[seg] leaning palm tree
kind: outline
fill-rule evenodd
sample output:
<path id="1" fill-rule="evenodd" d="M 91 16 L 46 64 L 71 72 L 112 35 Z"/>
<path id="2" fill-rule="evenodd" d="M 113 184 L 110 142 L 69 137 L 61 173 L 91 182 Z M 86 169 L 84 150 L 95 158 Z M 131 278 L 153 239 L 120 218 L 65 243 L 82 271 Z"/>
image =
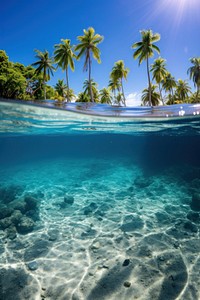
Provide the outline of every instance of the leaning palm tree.
<path id="1" fill-rule="evenodd" d="M 198 97 L 200 89 L 200 57 L 196 58 L 194 58 L 196 57 L 192 58 L 191 57 L 190 62 L 194 65 L 190 67 L 187 72 L 190 76 L 190 79 L 192 79 L 194 83 L 194 85 L 197 89 L 196 97 L 198 100 Z"/>
<path id="2" fill-rule="evenodd" d="M 156 90 L 157 86 L 151 84 L 151 88 L 149 90 L 149 87 L 143 90 L 142 93 L 142 105 L 148 105 L 149 103 L 149 93 L 151 93 L 151 101 L 153 102 L 151 102 L 153 106 L 158 106 L 159 104 L 160 99 L 160 95 Z"/>
<path id="3" fill-rule="evenodd" d="M 126 105 L 126 101 L 124 92 L 123 83 L 123 78 L 126 79 L 127 79 L 127 77 L 129 70 L 128 68 L 125 68 L 123 60 L 118 60 L 120 61 L 115 62 L 115 64 L 110 75 L 110 78 L 117 81 L 118 80 L 119 80 L 121 88 L 121 90 L 123 98 L 123 103 L 125 107 Z"/>
<path id="4" fill-rule="evenodd" d="M 154 53 L 154 49 L 159 55 L 160 51 L 160 50 L 156 45 L 152 44 L 160 40 L 160 34 L 157 33 L 153 34 L 152 30 L 142 30 L 141 33 L 142 37 L 142 41 L 134 43 L 132 46 L 133 49 L 137 49 L 134 53 L 133 55 L 134 59 L 139 59 L 139 65 L 141 64 L 143 60 L 146 60 L 147 64 L 147 74 L 148 78 L 149 94 L 149 103 L 150 107 L 152 105 L 151 96 L 151 84 L 149 66 L 149 58 L 153 57 Z"/>
<path id="5" fill-rule="evenodd" d="M 55 62 L 57 63 L 59 67 L 61 67 L 63 71 L 66 71 L 66 75 L 67 91 L 67 100 L 69 103 L 69 77 L 68 72 L 69 66 L 71 70 L 74 71 L 74 60 L 76 57 L 75 53 L 73 51 L 73 47 L 70 43 L 70 40 L 68 39 L 61 39 L 61 42 L 63 43 L 57 44 L 55 45 L 54 58 Z"/>
<path id="6" fill-rule="evenodd" d="M 189 96 L 191 93 L 191 88 L 190 88 L 188 83 L 184 80 L 179 79 L 177 82 L 177 85 L 175 95 L 177 99 L 177 100 L 181 100 L 182 102 L 187 101 L 189 100 Z"/>
<path id="7" fill-rule="evenodd" d="M 200 103 L 200 94 L 197 94 L 197 92 L 193 93 L 192 93 L 189 100 L 190 103 Z"/>
<path id="8" fill-rule="evenodd" d="M 100 99 L 101 103 L 106 104 L 112 104 L 112 98 L 110 93 L 110 89 L 108 88 L 105 88 L 101 89 L 99 93 L 100 97 Z"/>
<path id="9" fill-rule="evenodd" d="M 165 60 L 166 62 L 166 60 L 160 57 L 156 59 L 155 58 L 153 65 L 152 63 L 151 67 L 150 71 L 151 71 L 153 75 L 152 79 L 155 80 L 158 85 L 159 89 L 160 97 L 161 100 L 163 105 L 164 105 L 164 103 L 162 95 L 162 91 L 161 84 L 165 78 L 167 74 L 166 65 Z"/>
<path id="10" fill-rule="evenodd" d="M 46 82 L 50 79 L 50 75 L 53 75 L 53 71 L 55 71 L 55 67 L 51 64 L 53 64 L 53 60 L 49 57 L 49 53 L 46 49 L 44 52 L 38 51 L 40 50 L 35 50 L 36 54 L 36 58 L 39 60 L 32 64 L 32 66 L 36 66 L 37 67 L 35 71 L 37 75 L 38 74 L 43 74 L 44 94 L 44 98 L 46 101 Z"/>
<path id="11" fill-rule="evenodd" d="M 90 84 L 90 97 L 92 102 L 94 102 L 94 100 L 91 83 L 91 62 L 92 64 L 91 55 L 92 55 L 94 59 L 96 59 L 98 63 L 101 63 L 100 56 L 100 51 L 97 46 L 103 40 L 103 36 L 96 34 L 94 28 L 91 27 L 86 30 L 85 29 L 83 30 L 84 34 L 83 36 L 78 36 L 78 39 L 80 43 L 75 47 L 75 51 L 79 51 L 78 56 L 77 54 L 77 59 L 79 59 L 83 56 L 85 56 L 84 69 L 86 71 L 88 71 L 88 80 Z"/>
<path id="12" fill-rule="evenodd" d="M 162 83 L 162 86 L 165 91 L 165 92 L 169 92 L 169 96 L 170 104 L 173 104 L 174 98 L 174 89 L 176 88 L 177 84 L 176 80 L 175 79 L 171 74 L 172 73 L 168 72 L 167 73 Z"/>
<path id="13" fill-rule="evenodd" d="M 58 80 L 58 81 L 55 86 L 55 89 L 59 96 L 63 97 L 64 98 L 67 93 L 67 91 L 68 89 L 66 84 L 64 84 L 64 80 Z"/>

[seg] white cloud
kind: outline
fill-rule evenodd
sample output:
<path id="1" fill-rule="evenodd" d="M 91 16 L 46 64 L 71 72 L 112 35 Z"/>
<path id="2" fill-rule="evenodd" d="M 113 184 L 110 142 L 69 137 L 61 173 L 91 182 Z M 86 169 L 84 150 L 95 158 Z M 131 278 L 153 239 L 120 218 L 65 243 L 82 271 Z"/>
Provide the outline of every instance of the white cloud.
<path id="1" fill-rule="evenodd" d="M 132 106 L 136 107 L 134 106 L 141 106 L 141 93 L 134 92 L 136 93 L 131 93 L 126 96 L 126 106 L 130 107 Z M 76 100 L 77 99 L 77 95 L 76 94 L 76 98 L 71 101 L 71 103 L 74 103 Z"/>
<path id="2" fill-rule="evenodd" d="M 141 106 L 141 94 L 136 92 L 134 93 L 127 94 L 129 95 L 126 98 L 126 105 L 129 106 Z"/>

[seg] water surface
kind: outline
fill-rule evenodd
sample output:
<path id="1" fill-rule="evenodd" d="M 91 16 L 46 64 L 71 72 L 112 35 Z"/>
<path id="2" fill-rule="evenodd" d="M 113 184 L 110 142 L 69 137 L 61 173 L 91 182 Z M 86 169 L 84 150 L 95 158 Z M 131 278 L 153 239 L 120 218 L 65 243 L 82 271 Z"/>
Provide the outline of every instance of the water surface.
<path id="1" fill-rule="evenodd" d="M 36 105 L 2 101 L 0 105 L 0 216 L 0 299 L 12 299 L 15 290 L 15 299 L 85 299 L 89 300 L 104 299 L 143 299 L 178 299 L 199 299 L 200 240 L 199 236 L 200 220 L 200 136 L 200 105 L 184 105 L 156 108 L 121 108 L 81 104 L 63 104 L 54 108 L 51 102 Z"/>

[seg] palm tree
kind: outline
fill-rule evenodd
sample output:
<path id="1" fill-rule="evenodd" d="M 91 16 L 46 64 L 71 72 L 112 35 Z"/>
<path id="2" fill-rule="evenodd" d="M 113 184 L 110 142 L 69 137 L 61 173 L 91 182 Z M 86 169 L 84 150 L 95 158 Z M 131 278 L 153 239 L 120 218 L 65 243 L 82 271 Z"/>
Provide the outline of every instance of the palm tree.
<path id="1" fill-rule="evenodd" d="M 123 105 L 123 96 L 121 92 L 119 92 L 115 98 L 115 103 L 119 106 L 121 106 L 121 102 Z"/>
<path id="2" fill-rule="evenodd" d="M 174 100 L 174 88 L 176 88 L 177 84 L 176 80 L 175 79 L 171 74 L 172 73 L 168 72 L 167 73 L 162 83 L 162 86 L 165 91 L 165 92 L 169 92 L 170 93 L 169 98 L 170 104 L 173 104 Z"/>
<path id="3" fill-rule="evenodd" d="M 101 103 L 113 104 L 112 103 L 111 99 L 112 99 L 110 92 L 110 89 L 108 88 L 104 88 L 102 89 L 101 89 L 99 93 L 100 95 L 100 99 Z"/>
<path id="4" fill-rule="evenodd" d="M 86 30 L 85 29 L 83 30 L 84 34 L 83 36 L 78 36 L 78 40 L 81 42 L 75 47 L 75 51 L 79 51 L 78 56 L 77 54 L 77 59 L 79 59 L 83 56 L 85 56 L 84 69 L 86 71 L 88 71 L 88 80 L 90 84 L 90 97 L 92 102 L 94 102 L 91 83 L 91 65 L 92 61 L 91 59 L 91 55 L 93 55 L 93 58 L 97 60 L 98 63 L 101 63 L 100 56 L 100 51 L 97 46 L 103 40 L 103 36 L 96 34 L 94 28 L 91 27 Z"/>
<path id="5" fill-rule="evenodd" d="M 36 72 L 34 77 L 33 75 L 33 79 L 32 83 L 30 80 L 31 88 L 31 94 L 34 100 L 35 99 L 41 99 L 42 97 L 42 90 L 44 89 L 43 78 L 42 74 L 38 75 L 36 77 Z"/>
<path id="6" fill-rule="evenodd" d="M 157 106 L 159 105 L 160 95 L 156 90 L 157 86 L 151 84 L 151 89 L 147 88 L 142 91 L 142 104 L 144 105 L 148 105 L 149 103 L 149 94 L 151 91 L 151 101 L 153 102 L 151 102 L 153 106 Z"/>
<path id="7" fill-rule="evenodd" d="M 114 98 L 116 98 L 116 89 L 119 93 L 120 92 L 120 88 L 121 84 L 120 85 L 119 79 L 113 78 L 112 77 L 109 81 L 108 87 L 110 88 L 114 95 Z"/>
<path id="8" fill-rule="evenodd" d="M 76 102 L 90 102 L 90 100 L 88 96 L 88 95 L 83 92 L 82 92 L 78 94 L 78 98 L 77 96 Z"/>
<path id="9" fill-rule="evenodd" d="M 191 94 L 191 89 L 186 81 L 184 80 L 179 79 L 177 83 L 176 92 L 176 98 L 178 98 L 178 100 L 185 101 L 187 101 L 189 97 L 190 92 Z"/>
<path id="10" fill-rule="evenodd" d="M 200 103 L 200 95 L 197 94 L 197 92 L 193 93 L 192 94 L 190 97 L 189 102 L 192 103 Z"/>
<path id="11" fill-rule="evenodd" d="M 190 79 L 192 79 L 194 83 L 194 85 L 197 89 L 196 97 L 198 100 L 198 97 L 200 89 L 200 57 L 196 58 L 194 58 L 196 57 L 192 58 L 191 57 L 190 62 L 194 65 L 190 67 L 187 72 L 190 76 Z"/>
<path id="12" fill-rule="evenodd" d="M 36 58 L 39 60 L 32 64 L 32 65 L 37 67 L 35 71 L 37 75 L 38 74 L 43 73 L 44 94 L 44 98 L 46 101 L 46 82 L 50 79 L 50 75 L 53 75 L 53 71 L 55 71 L 55 67 L 52 65 L 53 63 L 52 59 L 49 57 L 49 53 L 46 49 L 44 52 L 38 51 L 40 50 L 35 50 L 36 54 Z"/>
<path id="13" fill-rule="evenodd" d="M 83 84 L 83 89 L 84 89 L 83 93 L 85 93 L 89 98 L 90 96 L 90 89 L 92 90 L 93 98 L 93 102 L 98 102 L 98 93 L 97 84 L 92 78 L 90 81 L 86 79 Z"/>
<path id="14" fill-rule="evenodd" d="M 148 78 L 149 94 L 149 106 L 153 105 L 152 104 L 151 97 L 151 84 L 149 66 L 149 58 L 154 56 L 154 49 L 159 55 L 160 53 L 160 49 L 155 45 L 152 43 L 159 41 L 160 39 L 160 35 L 157 33 L 153 34 L 152 30 L 142 30 L 141 33 L 142 37 L 142 41 L 134 43 L 132 46 L 133 49 L 137 49 L 134 53 L 133 55 L 134 59 L 139 59 L 139 65 L 141 64 L 143 60 L 146 60 L 147 64 L 147 74 Z"/>
<path id="15" fill-rule="evenodd" d="M 125 68 L 123 60 L 118 60 L 120 61 L 115 62 L 115 64 L 110 75 L 110 78 L 116 80 L 116 81 L 119 80 L 122 91 L 123 101 L 124 106 L 126 106 L 124 90 L 123 85 L 123 78 L 126 79 L 127 79 L 127 77 L 129 70 L 128 68 Z"/>
<path id="16" fill-rule="evenodd" d="M 67 92 L 67 100 L 69 103 L 69 80 L 68 70 L 69 66 L 70 68 L 73 72 L 75 68 L 74 65 L 74 58 L 76 58 L 76 56 L 74 52 L 73 51 L 73 46 L 69 43 L 72 42 L 68 39 L 61 39 L 62 44 L 57 44 L 53 47 L 55 47 L 54 55 L 54 59 L 58 66 L 62 68 L 63 72 L 65 69 L 66 73 Z"/>
<path id="17" fill-rule="evenodd" d="M 58 80 L 58 81 L 55 86 L 55 90 L 57 91 L 58 95 L 64 98 L 67 93 L 67 91 L 68 89 L 66 84 L 64 84 L 64 80 Z"/>
<path id="18" fill-rule="evenodd" d="M 72 90 L 71 88 L 67 90 L 68 96 L 68 102 L 70 102 L 75 99 L 76 99 L 76 96 L 73 89 Z"/>
<path id="19" fill-rule="evenodd" d="M 151 71 L 153 75 L 153 81 L 155 78 L 156 83 L 157 83 L 159 88 L 160 98 L 162 102 L 163 106 L 164 104 L 164 103 L 162 95 L 162 91 L 161 84 L 165 78 L 167 74 L 166 65 L 165 60 L 166 62 L 166 60 L 160 57 L 156 59 L 155 59 L 153 64 L 151 66 L 150 72 Z"/>

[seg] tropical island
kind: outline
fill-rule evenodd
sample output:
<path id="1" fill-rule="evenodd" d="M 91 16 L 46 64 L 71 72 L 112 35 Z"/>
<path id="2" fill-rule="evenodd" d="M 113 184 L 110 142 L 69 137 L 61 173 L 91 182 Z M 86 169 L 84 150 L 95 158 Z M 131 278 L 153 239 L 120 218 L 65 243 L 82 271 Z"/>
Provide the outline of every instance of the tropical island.
<path id="1" fill-rule="evenodd" d="M 57 101 L 76 102 L 91 102 L 123 106 L 126 106 L 126 100 L 123 81 L 128 79 L 129 68 L 125 67 L 124 61 L 120 60 L 116 61 L 110 73 L 109 81 L 107 87 L 98 90 L 98 84 L 92 79 L 92 59 L 96 60 L 101 63 L 99 44 L 104 40 L 102 35 L 95 33 L 94 27 L 89 27 L 87 30 L 83 29 L 83 35 L 77 37 L 78 45 L 72 45 L 70 39 L 61 39 L 60 44 L 54 45 L 54 52 L 51 57 L 47 50 L 43 51 L 35 50 L 35 57 L 36 61 L 27 66 L 18 62 L 10 62 L 7 54 L 4 50 L 0 50 L 0 97 L 8 99 L 33 100 L 49 99 Z M 163 57 L 159 56 L 151 62 L 155 52 L 160 55 L 160 48 L 154 44 L 160 40 L 160 34 L 154 33 L 150 30 L 141 30 L 141 40 L 132 44 L 133 54 L 133 59 L 138 59 L 140 65 L 144 60 L 146 64 L 148 84 L 141 93 L 141 105 L 146 106 L 169 105 L 183 103 L 200 103 L 200 57 L 192 57 L 190 60 L 191 66 L 186 71 L 195 88 L 194 92 L 186 80 L 177 79 L 167 70 L 166 61 Z M 71 87 L 69 83 L 69 69 L 75 71 L 75 60 L 79 61 L 82 57 L 84 60 L 83 71 L 88 72 L 88 77 L 83 84 L 83 90 L 76 95 Z M 55 86 L 51 86 L 47 84 L 53 74 L 60 67 L 66 74 L 66 81 L 59 79 Z"/>

